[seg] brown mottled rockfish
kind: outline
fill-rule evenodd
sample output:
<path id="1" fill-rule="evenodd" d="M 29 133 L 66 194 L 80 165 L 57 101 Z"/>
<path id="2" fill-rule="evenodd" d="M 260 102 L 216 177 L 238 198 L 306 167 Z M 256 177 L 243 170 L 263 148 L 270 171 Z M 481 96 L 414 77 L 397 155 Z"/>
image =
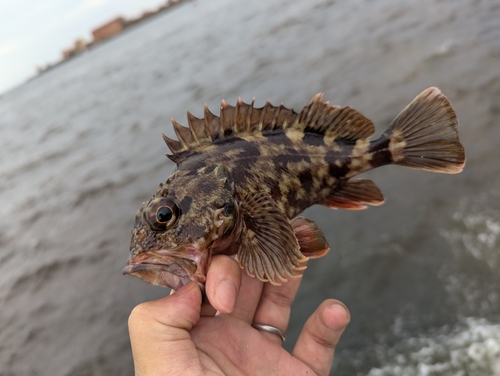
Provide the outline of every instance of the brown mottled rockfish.
<path id="1" fill-rule="evenodd" d="M 203 286 L 212 255 L 221 254 L 234 255 L 248 274 L 262 281 L 278 284 L 287 280 L 308 259 L 325 255 L 329 247 L 324 235 L 313 221 L 296 215 L 315 203 L 332 208 L 361 209 L 368 205 L 381 205 L 385 198 L 371 180 L 352 178 L 365 171 L 388 164 L 394 164 L 428 171 L 453 174 L 461 171 L 465 163 L 465 154 L 457 133 L 458 120 L 450 103 L 438 88 L 428 88 L 416 97 L 392 122 L 384 133 L 375 140 L 368 140 L 374 132 L 373 123 L 351 107 L 332 106 L 318 93 L 299 114 L 281 105 L 276 107 L 267 102 L 262 109 L 238 101 L 235 108 L 222 101 L 219 118 L 205 108 L 204 118 L 198 119 L 188 112 L 189 129 L 172 120 L 178 141 L 163 136 L 172 154 L 167 156 L 178 165 L 166 182 L 161 184 L 151 199 L 144 203 L 136 214 L 128 262 L 122 273 L 139 277 L 149 283 L 177 289 L 192 280 Z"/>

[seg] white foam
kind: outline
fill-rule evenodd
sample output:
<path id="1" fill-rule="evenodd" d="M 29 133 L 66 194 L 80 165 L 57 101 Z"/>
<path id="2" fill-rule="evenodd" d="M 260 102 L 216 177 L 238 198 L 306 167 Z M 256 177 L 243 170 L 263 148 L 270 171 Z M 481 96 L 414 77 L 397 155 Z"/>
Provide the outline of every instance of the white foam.
<path id="1" fill-rule="evenodd" d="M 386 365 L 381 368 L 372 368 L 367 376 L 432 376 L 436 375 L 451 376 L 500 376 L 500 324 L 493 324 L 484 319 L 467 318 L 462 325 L 456 327 L 449 333 L 439 333 L 435 335 L 407 339 L 391 348 L 381 346 L 376 350 L 381 362 Z"/>
<path id="2" fill-rule="evenodd" d="M 484 262 L 492 269 L 497 270 L 500 265 L 500 252 L 498 252 L 500 245 L 500 191 L 496 191 L 484 192 L 476 197 L 462 199 L 456 212 L 453 216 L 455 223 L 455 227 L 450 230 L 441 231 L 442 236 L 450 243 L 454 250 L 455 256 L 460 256 L 464 254 L 469 254 L 479 260 Z"/>

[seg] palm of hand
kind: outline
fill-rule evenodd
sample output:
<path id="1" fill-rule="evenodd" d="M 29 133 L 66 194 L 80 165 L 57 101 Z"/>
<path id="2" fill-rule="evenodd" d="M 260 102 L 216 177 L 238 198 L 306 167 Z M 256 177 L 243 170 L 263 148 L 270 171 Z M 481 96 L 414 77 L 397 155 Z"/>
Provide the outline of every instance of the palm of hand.
<path id="1" fill-rule="evenodd" d="M 245 322 L 229 315 L 223 315 L 211 318 L 201 318 L 199 323 L 191 332 L 192 339 L 195 346 L 202 366 L 215 374 L 238 375 L 242 374 L 263 375 L 270 375 L 269 365 L 273 365 L 273 374 L 291 375 L 293 370 L 299 374 L 304 374 L 308 371 L 314 374 L 309 367 L 294 357 L 278 344 L 274 342 L 264 334 L 258 331 Z"/>
<path id="2" fill-rule="evenodd" d="M 291 354 L 282 348 L 282 340 L 278 335 L 252 328 L 251 323 L 265 324 L 278 328 L 284 332 L 288 325 L 291 304 L 302 279 L 292 279 L 281 286 L 265 284 L 245 274 L 234 261 L 226 256 L 214 258 L 207 279 L 207 294 L 210 302 L 200 306 L 201 292 L 195 283 L 188 284 L 172 295 L 156 301 L 144 303 L 135 308 L 129 319 L 129 326 L 136 376 L 169 375 L 328 375 L 331 367 L 335 347 L 349 320 L 348 311 L 342 303 L 331 299 L 323 302 L 307 321 Z M 229 280 L 235 289 L 223 289 L 220 282 Z M 217 314 L 212 305 L 219 310 Z"/>

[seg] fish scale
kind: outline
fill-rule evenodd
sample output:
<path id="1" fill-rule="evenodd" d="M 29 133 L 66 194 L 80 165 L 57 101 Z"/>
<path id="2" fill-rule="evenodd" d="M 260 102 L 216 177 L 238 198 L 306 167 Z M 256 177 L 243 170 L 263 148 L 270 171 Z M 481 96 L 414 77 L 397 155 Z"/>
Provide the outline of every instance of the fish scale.
<path id="1" fill-rule="evenodd" d="M 261 108 L 254 108 L 254 101 L 246 105 L 240 98 L 234 107 L 222 101 L 219 116 L 214 115 L 205 107 L 204 118 L 200 119 L 187 112 L 189 127 L 185 127 L 173 120 L 173 125 L 178 141 L 162 135 L 172 154 L 166 155 L 178 165 L 172 174 L 151 199 L 143 204 L 137 214 L 133 231 L 129 259 L 123 273 L 137 276 L 150 283 L 177 289 L 191 279 L 204 286 L 211 257 L 217 254 L 237 255 L 238 261 L 248 274 L 268 283 L 280 284 L 303 268 L 301 262 L 325 255 L 330 246 L 315 222 L 297 215 L 315 203 L 335 209 L 362 209 L 369 205 L 381 205 L 385 199 L 373 181 L 353 177 L 365 171 L 385 165 L 394 164 L 428 171 L 454 174 L 461 171 L 465 163 L 465 152 L 458 138 L 458 122 L 451 104 L 437 88 L 429 88 L 417 96 L 393 121 L 380 137 L 370 142 L 369 138 L 374 132 L 373 123 L 351 107 L 332 106 L 318 93 L 299 114 L 281 105 L 277 107 L 268 102 Z"/>

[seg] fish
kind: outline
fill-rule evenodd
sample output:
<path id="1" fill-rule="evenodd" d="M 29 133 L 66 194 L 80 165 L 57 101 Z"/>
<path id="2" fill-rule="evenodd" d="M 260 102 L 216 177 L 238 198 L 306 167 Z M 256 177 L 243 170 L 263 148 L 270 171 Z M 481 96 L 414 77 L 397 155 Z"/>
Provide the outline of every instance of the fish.
<path id="1" fill-rule="evenodd" d="M 307 259 L 323 257 L 329 250 L 328 242 L 317 223 L 298 214 L 316 203 L 330 208 L 356 210 L 381 205 L 385 199 L 378 187 L 370 180 L 352 177 L 372 169 L 392 164 L 433 172 L 452 174 L 461 172 L 465 164 L 465 151 L 458 138 L 458 119 L 451 104 L 438 88 L 432 87 L 423 91 L 400 112 L 378 138 L 370 140 L 375 130 L 372 122 L 353 108 L 330 105 L 319 93 L 298 113 L 281 105 L 273 106 L 269 101 L 261 108 L 254 108 L 255 99 L 248 105 L 239 98 L 235 107 L 222 101 L 218 117 L 205 106 L 203 119 L 187 113 L 189 127 L 184 127 L 172 119 L 173 127 L 178 139 L 163 137 L 171 153 L 166 156 L 177 165 L 165 182 L 161 183 L 152 197 L 142 204 L 135 217 L 128 261 L 122 274 L 136 276 L 151 284 L 178 289 L 190 281 L 195 281 L 203 288 L 212 257 L 221 254 L 234 256 L 247 274 L 274 285 L 279 285 L 298 275 Z"/>

